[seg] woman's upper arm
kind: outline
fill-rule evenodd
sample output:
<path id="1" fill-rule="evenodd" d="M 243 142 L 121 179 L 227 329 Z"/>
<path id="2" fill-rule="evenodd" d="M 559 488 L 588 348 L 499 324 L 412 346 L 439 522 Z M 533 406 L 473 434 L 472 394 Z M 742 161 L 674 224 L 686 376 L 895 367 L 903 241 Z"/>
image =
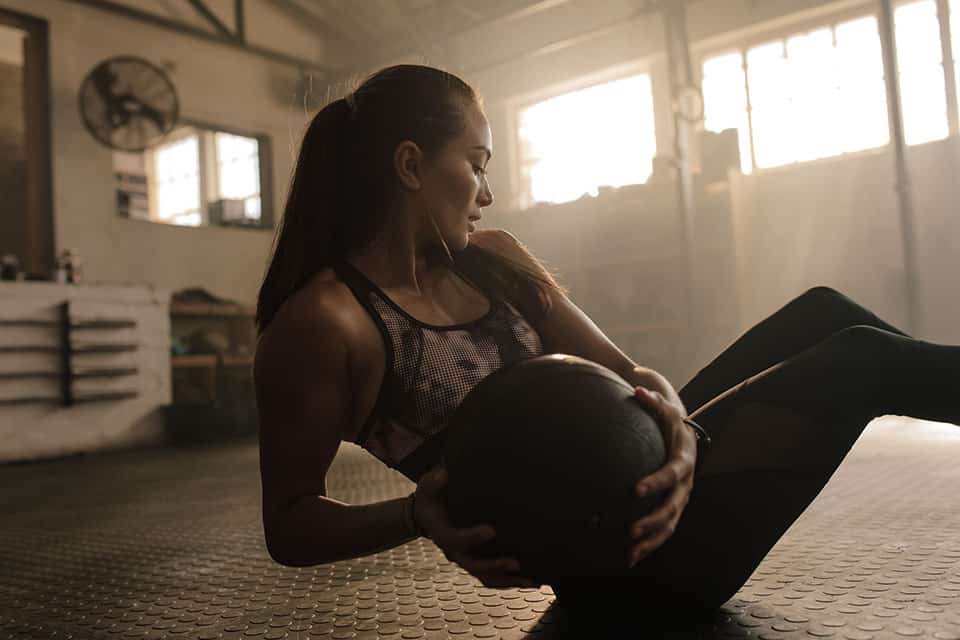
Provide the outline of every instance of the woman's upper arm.
<path id="1" fill-rule="evenodd" d="M 541 324 L 540 334 L 545 347 L 551 352 L 576 355 L 600 364 L 623 376 L 637 365 L 633 360 L 617 347 L 589 317 L 566 296 L 558 292 L 552 308 Z"/>
<path id="2" fill-rule="evenodd" d="M 271 326 L 269 335 L 265 334 L 258 343 L 254 367 L 254 376 L 259 418 L 260 456 L 264 527 L 268 540 L 274 535 L 278 514 L 302 497 L 326 494 L 326 474 L 336 454 L 353 412 L 348 370 L 348 342 L 332 315 L 317 313 L 311 319 L 300 318 L 283 326 Z"/>
<path id="3" fill-rule="evenodd" d="M 549 293 L 552 305 L 550 310 L 536 327 L 547 352 L 576 355 L 600 364 L 621 375 L 637 365 L 612 342 L 592 320 L 560 290 L 550 289 Z M 479 239 L 478 244 L 524 265 L 539 273 L 546 273 L 545 269 L 514 235 L 503 229 L 484 230 L 485 235 Z"/>

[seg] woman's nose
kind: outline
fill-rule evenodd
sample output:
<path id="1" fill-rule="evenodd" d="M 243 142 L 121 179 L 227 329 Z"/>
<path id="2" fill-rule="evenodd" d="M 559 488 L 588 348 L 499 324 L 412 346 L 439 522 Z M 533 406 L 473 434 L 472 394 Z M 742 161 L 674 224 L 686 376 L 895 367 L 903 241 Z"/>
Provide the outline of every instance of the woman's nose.
<path id="1" fill-rule="evenodd" d="M 477 200 L 478 206 L 485 207 L 492 205 L 494 198 L 492 191 L 486 181 L 484 179 L 483 187 L 479 190 Z"/>

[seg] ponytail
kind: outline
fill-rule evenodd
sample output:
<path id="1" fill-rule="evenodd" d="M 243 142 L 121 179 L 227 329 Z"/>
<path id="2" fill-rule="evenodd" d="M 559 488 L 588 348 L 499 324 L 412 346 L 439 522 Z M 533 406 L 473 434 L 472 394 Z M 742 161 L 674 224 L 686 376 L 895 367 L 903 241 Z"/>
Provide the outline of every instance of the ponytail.
<path id="1" fill-rule="evenodd" d="M 343 185 L 345 142 L 351 111 L 346 101 L 342 97 L 330 103 L 317 113 L 305 132 L 291 182 L 283 216 L 274 239 L 273 254 L 260 290 L 255 317 L 258 333 L 262 333 L 284 301 L 334 258 L 342 230 L 340 211 L 345 201 Z"/>

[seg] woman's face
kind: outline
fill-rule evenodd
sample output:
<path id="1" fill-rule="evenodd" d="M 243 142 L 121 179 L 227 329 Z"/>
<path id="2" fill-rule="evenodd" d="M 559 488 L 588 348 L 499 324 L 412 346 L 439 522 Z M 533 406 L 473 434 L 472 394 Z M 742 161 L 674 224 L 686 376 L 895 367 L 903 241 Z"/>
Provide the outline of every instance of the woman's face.
<path id="1" fill-rule="evenodd" d="M 475 223 L 481 215 L 481 209 L 493 204 L 493 196 L 486 179 L 486 170 L 492 151 L 492 134 L 487 120 L 479 106 L 472 103 L 465 109 L 464 117 L 466 126 L 459 136 L 449 142 L 425 164 L 422 176 L 425 213 L 433 215 L 446 243 L 452 252 L 462 250 L 469 242 L 469 233 L 475 230 Z"/>

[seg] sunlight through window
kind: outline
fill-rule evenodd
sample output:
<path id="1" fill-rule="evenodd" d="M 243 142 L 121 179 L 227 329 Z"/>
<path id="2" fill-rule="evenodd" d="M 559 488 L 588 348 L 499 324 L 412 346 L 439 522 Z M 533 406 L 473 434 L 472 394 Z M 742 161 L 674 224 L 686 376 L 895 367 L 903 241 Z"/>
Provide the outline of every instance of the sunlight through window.
<path id="1" fill-rule="evenodd" d="M 889 126 L 884 68 L 878 21 L 872 16 L 839 24 L 835 27 L 836 53 L 836 66 L 838 86 L 837 114 L 834 119 L 842 153 L 881 147 L 889 143 Z"/>
<path id="2" fill-rule="evenodd" d="M 198 135 L 194 134 L 171 143 L 159 146 L 154 152 L 157 195 L 158 218 L 163 221 L 192 226 L 201 225 Z"/>
<path id="3" fill-rule="evenodd" d="M 260 195 L 259 152 L 257 139 L 218 132 L 215 135 L 220 198 L 244 199 L 244 217 L 251 219 L 260 219 Z"/>
<path id="4" fill-rule="evenodd" d="M 873 16 L 789 37 L 784 40 L 753 48 L 747 52 L 748 80 L 751 93 L 755 154 L 758 167 L 771 167 L 828 157 L 879 146 L 888 143 L 888 133 L 882 63 L 877 22 Z"/>
<path id="5" fill-rule="evenodd" d="M 519 135 L 521 162 L 526 190 L 525 205 L 541 202 L 564 202 L 574 200 L 586 193 L 596 196 L 600 186 L 620 186 L 645 182 L 652 174 L 652 160 L 656 152 L 652 91 L 649 76 L 644 74 L 558 96 L 533 105 L 519 113 Z"/>
<path id="6" fill-rule="evenodd" d="M 705 128 L 716 131 L 731 127 L 739 129 L 744 173 L 749 172 L 750 142 L 759 168 L 772 167 L 879 147 L 889 142 L 882 55 L 876 16 L 870 16 L 755 46 L 746 52 L 746 86 L 749 90 L 753 135 L 750 141 L 741 53 L 728 53 L 705 60 L 703 67 L 703 85 L 706 105 Z M 946 138 L 949 133 L 943 63 L 936 0 L 919 0 L 900 4 L 895 11 L 898 70 L 906 144 L 913 145 Z M 950 0 L 952 43 L 955 51 L 960 51 L 960 0 Z M 960 66 L 953 70 L 960 88 Z"/>
<path id="7" fill-rule="evenodd" d="M 904 136 L 906 144 L 918 144 L 946 138 L 949 132 L 939 22 L 935 0 L 923 0 L 904 4 L 895 9 L 897 60 L 904 126 Z"/>
<path id="8" fill-rule="evenodd" d="M 705 110 L 704 129 L 718 133 L 727 129 L 737 129 L 741 162 L 741 171 L 745 174 L 751 173 L 752 165 L 746 95 L 746 80 L 743 68 L 743 57 L 740 51 L 711 58 L 704 63 L 702 86 L 705 104 L 710 107 Z"/>
<path id="9" fill-rule="evenodd" d="M 950 13 L 949 25 L 951 36 L 952 53 L 954 69 L 955 85 L 958 91 L 958 99 L 960 99 L 960 66 L 958 62 L 960 54 L 960 0 L 950 0 L 949 7 L 949 15 Z"/>

